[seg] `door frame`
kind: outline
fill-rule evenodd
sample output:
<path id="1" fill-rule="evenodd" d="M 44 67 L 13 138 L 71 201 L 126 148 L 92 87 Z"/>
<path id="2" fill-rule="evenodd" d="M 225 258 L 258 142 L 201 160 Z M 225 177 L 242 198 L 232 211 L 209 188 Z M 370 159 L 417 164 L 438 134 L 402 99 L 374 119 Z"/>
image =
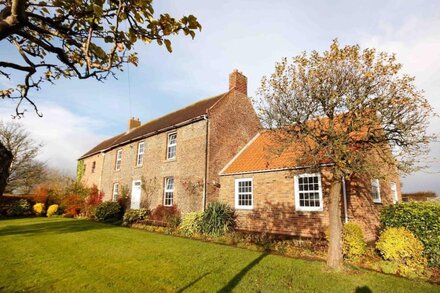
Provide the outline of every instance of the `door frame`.
<path id="1" fill-rule="evenodd" d="M 130 202 L 130 207 L 131 209 L 135 209 L 133 206 L 133 192 L 135 189 L 135 183 L 140 183 L 139 186 L 139 205 L 136 209 L 139 209 L 140 207 L 141 202 L 142 194 L 141 180 L 133 180 L 132 182 L 132 186 Z"/>

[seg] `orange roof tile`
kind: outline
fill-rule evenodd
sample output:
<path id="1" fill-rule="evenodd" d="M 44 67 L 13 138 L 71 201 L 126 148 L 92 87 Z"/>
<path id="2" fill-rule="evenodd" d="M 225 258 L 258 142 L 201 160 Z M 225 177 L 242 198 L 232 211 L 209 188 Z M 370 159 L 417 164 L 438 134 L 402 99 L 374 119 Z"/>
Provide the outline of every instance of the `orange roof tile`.
<path id="1" fill-rule="evenodd" d="M 299 156 L 303 156 L 304 152 L 300 150 L 304 148 L 298 143 L 291 143 L 285 147 L 281 146 L 279 134 L 275 131 L 271 131 L 267 130 L 260 133 L 252 140 L 242 150 L 226 167 L 221 173 L 224 175 L 229 174 L 243 173 L 259 171 L 292 168 L 296 167 Z"/>

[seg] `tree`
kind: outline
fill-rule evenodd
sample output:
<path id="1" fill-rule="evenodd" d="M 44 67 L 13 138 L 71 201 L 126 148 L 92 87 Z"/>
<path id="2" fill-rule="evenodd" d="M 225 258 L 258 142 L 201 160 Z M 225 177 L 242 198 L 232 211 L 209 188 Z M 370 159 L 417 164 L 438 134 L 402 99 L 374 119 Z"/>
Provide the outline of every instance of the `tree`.
<path id="1" fill-rule="evenodd" d="M 29 193 L 35 185 L 42 182 L 45 178 L 45 164 L 35 159 L 42 145 L 35 142 L 21 124 L 14 122 L 10 122 L 6 123 L 0 122 L 0 144 L 3 144 L 12 154 L 13 158 L 9 168 L 9 176 L 6 181 L 6 186 L 5 193 L 11 193 L 15 192 L 20 193 Z"/>
<path id="2" fill-rule="evenodd" d="M 4 194 L 3 193 L 5 189 L 7 181 L 7 179 L 9 176 L 9 168 L 11 164 L 13 157 L 11 152 L 3 146 L 3 145 L 0 141 L 0 196 Z"/>
<path id="3" fill-rule="evenodd" d="M 123 69 L 123 65 L 127 63 L 137 65 L 138 60 L 133 48 L 138 39 L 148 44 L 154 42 L 160 45 L 165 45 L 168 51 L 172 51 L 170 36 L 181 32 L 194 38 L 196 30 L 201 30 L 201 26 L 195 16 L 191 15 L 176 19 L 166 13 L 155 18 L 152 0 L 44 0 L 0 0 L 0 41 L 7 40 L 22 59 L 22 63 L 0 61 L 0 75 L 10 79 L 24 79 L 14 88 L 0 89 L 0 98 L 17 99 L 16 116 L 21 117 L 24 113 L 22 106 L 23 101 L 29 102 L 40 117 L 41 115 L 36 105 L 29 96 L 30 89 L 39 90 L 44 82 L 53 82 L 61 78 L 77 78 L 81 79 L 94 78 L 101 81 L 109 76 L 115 76 L 115 71 Z"/>
<path id="4" fill-rule="evenodd" d="M 373 49 L 366 49 L 362 51 L 358 45 L 341 47 L 335 39 L 328 51 L 321 53 L 314 51 L 309 55 L 304 52 L 290 62 L 285 58 L 275 66 L 275 72 L 268 77 L 263 77 L 257 101 L 260 116 L 266 127 L 278 130 L 281 145 L 286 145 L 293 142 L 298 145 L 303 154 L 295 163 L 316 170 L 322 167 L 322 162 L 330 162 L 332 174 L 329 201 L 329 223 L 330 235 L 327 265 L 338 270 L 342 265 L 342 227 L 340 206 L 342 179 L 349 179 L 355 176 L 366 176 L 366 178 L 385 178 L 398 172 L 407 173 L 420 167 L 417 158 L 427 152 L 429 143 L 434 137 L 428 134 L 426 130 L 433 110 L 423 95 L 414 85 L 414 78 L 400 73 L 402 65 L 397 62 L 394 54 L 378 53 Z"/>

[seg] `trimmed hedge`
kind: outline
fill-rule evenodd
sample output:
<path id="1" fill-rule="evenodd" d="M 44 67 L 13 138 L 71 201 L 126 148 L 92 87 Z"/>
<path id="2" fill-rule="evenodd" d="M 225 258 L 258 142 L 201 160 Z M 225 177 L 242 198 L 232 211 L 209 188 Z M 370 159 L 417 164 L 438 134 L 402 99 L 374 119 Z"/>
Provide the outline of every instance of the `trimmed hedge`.
<path id="1" fill-rule="evenodd" d="M 405 227 L 415 235 L 423 244 L 425 248 L 424 254 L 428 259 L 429 265 L 432 266 L 440 267 L 440 203 L 436 202 L 410 202 L 408 203 L 402 203 L 384 208 L 381 213 L 381 220 L 382 228 L 385 229 L 391 227 Z"/>

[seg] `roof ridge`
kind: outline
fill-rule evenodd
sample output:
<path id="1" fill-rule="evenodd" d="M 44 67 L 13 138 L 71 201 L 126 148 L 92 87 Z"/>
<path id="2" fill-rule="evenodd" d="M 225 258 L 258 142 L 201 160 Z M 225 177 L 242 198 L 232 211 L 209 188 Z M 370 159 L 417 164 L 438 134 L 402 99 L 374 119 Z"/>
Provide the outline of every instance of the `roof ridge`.
<path id="1" fill-rule="evenodd" d="M 135 128 L 121 133 L 108 139 L 104 140 L 79 158 L 80 160 L 100 152 L 109 150 L 117 146 L 140 139 L 148 134 L 160 132 L 164 131 L 170 127 L 177 126 L 186 121 L 194 121 L 194 119 L 199 118 L 207 114 L 208 110 L 226 95 L 228 92 L 220 94 L 196 101 L 184 107 L 156 118 L 148 121 Z"/>
<path id="2" fill-rule="evenodd" d="M 205 102 L 212 99 L 218 98 L 221 96 L 223 97 L 224 95 L 228 93 L 229 92 L 227 92 L 213 96 L 200 100 L 197 101 L 184 107 L 178 109 L 174 111 L 158 117 L 150 120 L 146 122 L 141 124 L 140 126 L 136 127 L 136 129 L 141 127 L 145 125 L 155 121 L 163 118 L 170 115 L 175 114 L 175 113 L 180 111 L 194 106 L 199 103 Z M 213 105 L 214 106 L 218 101 Z M 210 108 L 212 108 L 211 106 Z"/>

